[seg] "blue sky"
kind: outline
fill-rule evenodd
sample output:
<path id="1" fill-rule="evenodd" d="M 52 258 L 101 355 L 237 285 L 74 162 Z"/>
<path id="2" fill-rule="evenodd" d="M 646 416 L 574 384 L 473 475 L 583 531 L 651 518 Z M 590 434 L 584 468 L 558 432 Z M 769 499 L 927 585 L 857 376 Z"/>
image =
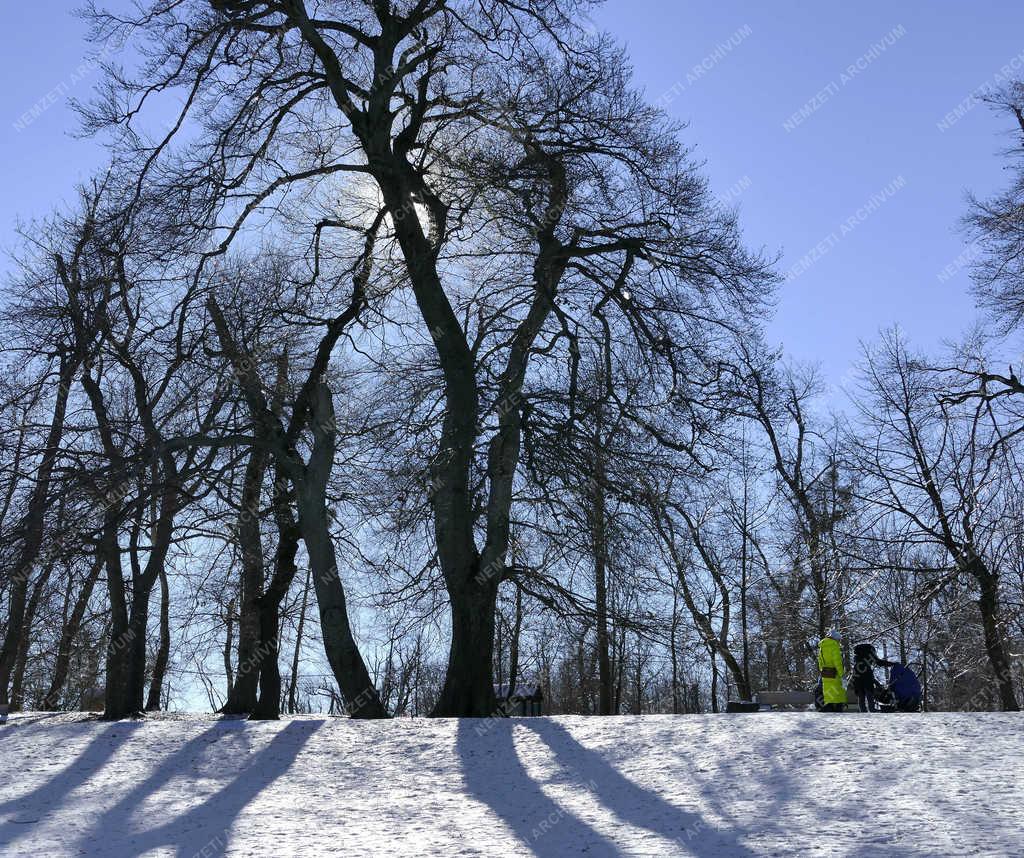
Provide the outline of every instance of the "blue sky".
<path id="1" fill-rule="evenodd" d="M 782 287 L 768 336 L 795 358 L 820 362 L 827 378 L 837 385 L 857 355 L 859 339 L 872 339 L 879 329 L 898 322 L 915 342 L 927 347 L 958 335 L 975 315 L 962 258 L 965 242 L 956 229 L 968 188 L 985 195 L 1007 182 L 999 150 L 1010 142 L 1007 121 L 969 98 L 1010 66 L 1024 77 L 1024 4 L 1001 2 L 803 2 L 743 3 L 610 0 L 593 20 L 627 43 L 639 84 L 674 116 L 690 123 L 684 134 L 720 196 L 739 205 L 748 243 L 782 255 L 779 270 L 795 274 Z M 85 97 L 100 75 L 83 60 L 90 49 L 66 2 L 39 0 L 9 8 L 0 40 L 0 162 L 6 166 L 0 209 L 0 245 L 11 246 L 15 218 L 44 214 L 105 159 L 95 142 L 73 138 L 76 121 L 67 104 L 68 96 Z"/>
<path id="2" fill-rule="evenodd" d="M 965 190 L 988 194 L 1008 181 L 999 152 L 1010 143 L 1007 121 L 983 105 L 962 104 L 978 88 L 995 82 L 1003 66 L 1010 65 L 1024 78 L 1024 4 L 1003 2 L 711 2 L 701 3 L 612 0 L 595 19 L 627 43 L 639 83 L 676 118 L 690 122 L 685 135 L 720 194 L 746 184 L 737 199 L 748 243 L 783 253 L 780 270 L 800 272 L 783 286 L 768 336 L 798 359 L 820 361 L 828 379 L 838 384 L 858 352 L 858 340 L 872 340 L 879 329 L 898 322 L 915 342 L 927 347 L 957 336 L 975 316 L 967 270 L 956 262 L 966 247 L 956 223 L 965 211 Z M 810 265 L 800 263 L 819 244 L 827 247 Z M 790 121 L 805 105 L 813 109 L 803 120 Z M 943 121 L 960 106 L 960 117 Z"/>

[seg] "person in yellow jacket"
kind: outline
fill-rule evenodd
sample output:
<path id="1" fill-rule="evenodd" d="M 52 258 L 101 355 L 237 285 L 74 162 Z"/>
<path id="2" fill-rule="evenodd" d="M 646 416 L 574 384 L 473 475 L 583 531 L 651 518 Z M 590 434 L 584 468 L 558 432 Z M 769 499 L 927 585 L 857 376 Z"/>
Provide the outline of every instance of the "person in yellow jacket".
<path id="1" fill-rule="evenodd" d="M 820 641 L 818 655 L 818 666 L 822 681 L 822 687 L 825 706 L 824 711 L 840 712 L 844 710 L 847 699 L 847 693 L 843 683 L 844 667 L 839 634 L 835 631 L 831 631 Z"/>

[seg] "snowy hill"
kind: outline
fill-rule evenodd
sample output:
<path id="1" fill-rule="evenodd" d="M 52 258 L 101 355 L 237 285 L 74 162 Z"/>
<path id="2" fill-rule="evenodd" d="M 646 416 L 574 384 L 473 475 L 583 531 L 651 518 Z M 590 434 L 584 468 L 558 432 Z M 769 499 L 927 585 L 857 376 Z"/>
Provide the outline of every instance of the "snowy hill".
<path id="1" fill-rule="evenodd" d="M 1024 817 L 1024 743 L 1021 716 L 995 714 L 837 715 L 767 713 L 762 715 L 619 718 L 542 718 L 501 721 L 408 720 L 368 723 L 310 717 L 265 724 L 190 715 L 108 724 L 72 715 L 21 715 L 0 729 L 0 855 L 67 856 L 361 855 L 522 856 L 979 855 L 1020 855 Z"/>

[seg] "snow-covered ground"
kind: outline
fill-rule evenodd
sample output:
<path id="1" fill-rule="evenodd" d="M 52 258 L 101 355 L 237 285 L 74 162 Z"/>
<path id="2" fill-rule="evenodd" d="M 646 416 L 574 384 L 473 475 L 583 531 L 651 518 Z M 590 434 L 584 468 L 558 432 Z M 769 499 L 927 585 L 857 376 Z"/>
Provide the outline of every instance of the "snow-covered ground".
<path id="1" fill-rule="evenodd" d="M 844 715 L 769 713 L 756 715 L 619 718 L 542 718 L 499 721 L 411 720 L 371 723 L 309 717 L 264 724 L 184 714 L 109 724 L 73 715 L 18 715 L 0 729 L 0 853 L 4 856 L 352 856 L 658 856 L 845 855 L 855 856 L 1024 855 L 1024 719 L 1000 714 Z"/>

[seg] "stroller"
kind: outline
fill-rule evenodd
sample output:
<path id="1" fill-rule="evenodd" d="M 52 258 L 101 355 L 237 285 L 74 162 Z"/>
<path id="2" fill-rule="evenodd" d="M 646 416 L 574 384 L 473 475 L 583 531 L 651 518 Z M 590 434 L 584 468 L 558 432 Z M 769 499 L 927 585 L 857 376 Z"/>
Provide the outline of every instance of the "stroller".
<path id="1" fill-rule="evenodd" d="M 896 664 L 890 670 L 887 689 L 892 699 L 893 711 L 906 712 L 921 712 L 922 698 L 922 685 L 914 672 L 908 665 Z"/>
<path id="2" fill-rule="evenodd" d="M 874 695 L 875 703 L 879 712 L 885 713 L 889 713 L 897 711 L 897 706 L 896 699 L 891 689 L 887 684 L 883 684 L 876 681 L 874 687 Z"/>

